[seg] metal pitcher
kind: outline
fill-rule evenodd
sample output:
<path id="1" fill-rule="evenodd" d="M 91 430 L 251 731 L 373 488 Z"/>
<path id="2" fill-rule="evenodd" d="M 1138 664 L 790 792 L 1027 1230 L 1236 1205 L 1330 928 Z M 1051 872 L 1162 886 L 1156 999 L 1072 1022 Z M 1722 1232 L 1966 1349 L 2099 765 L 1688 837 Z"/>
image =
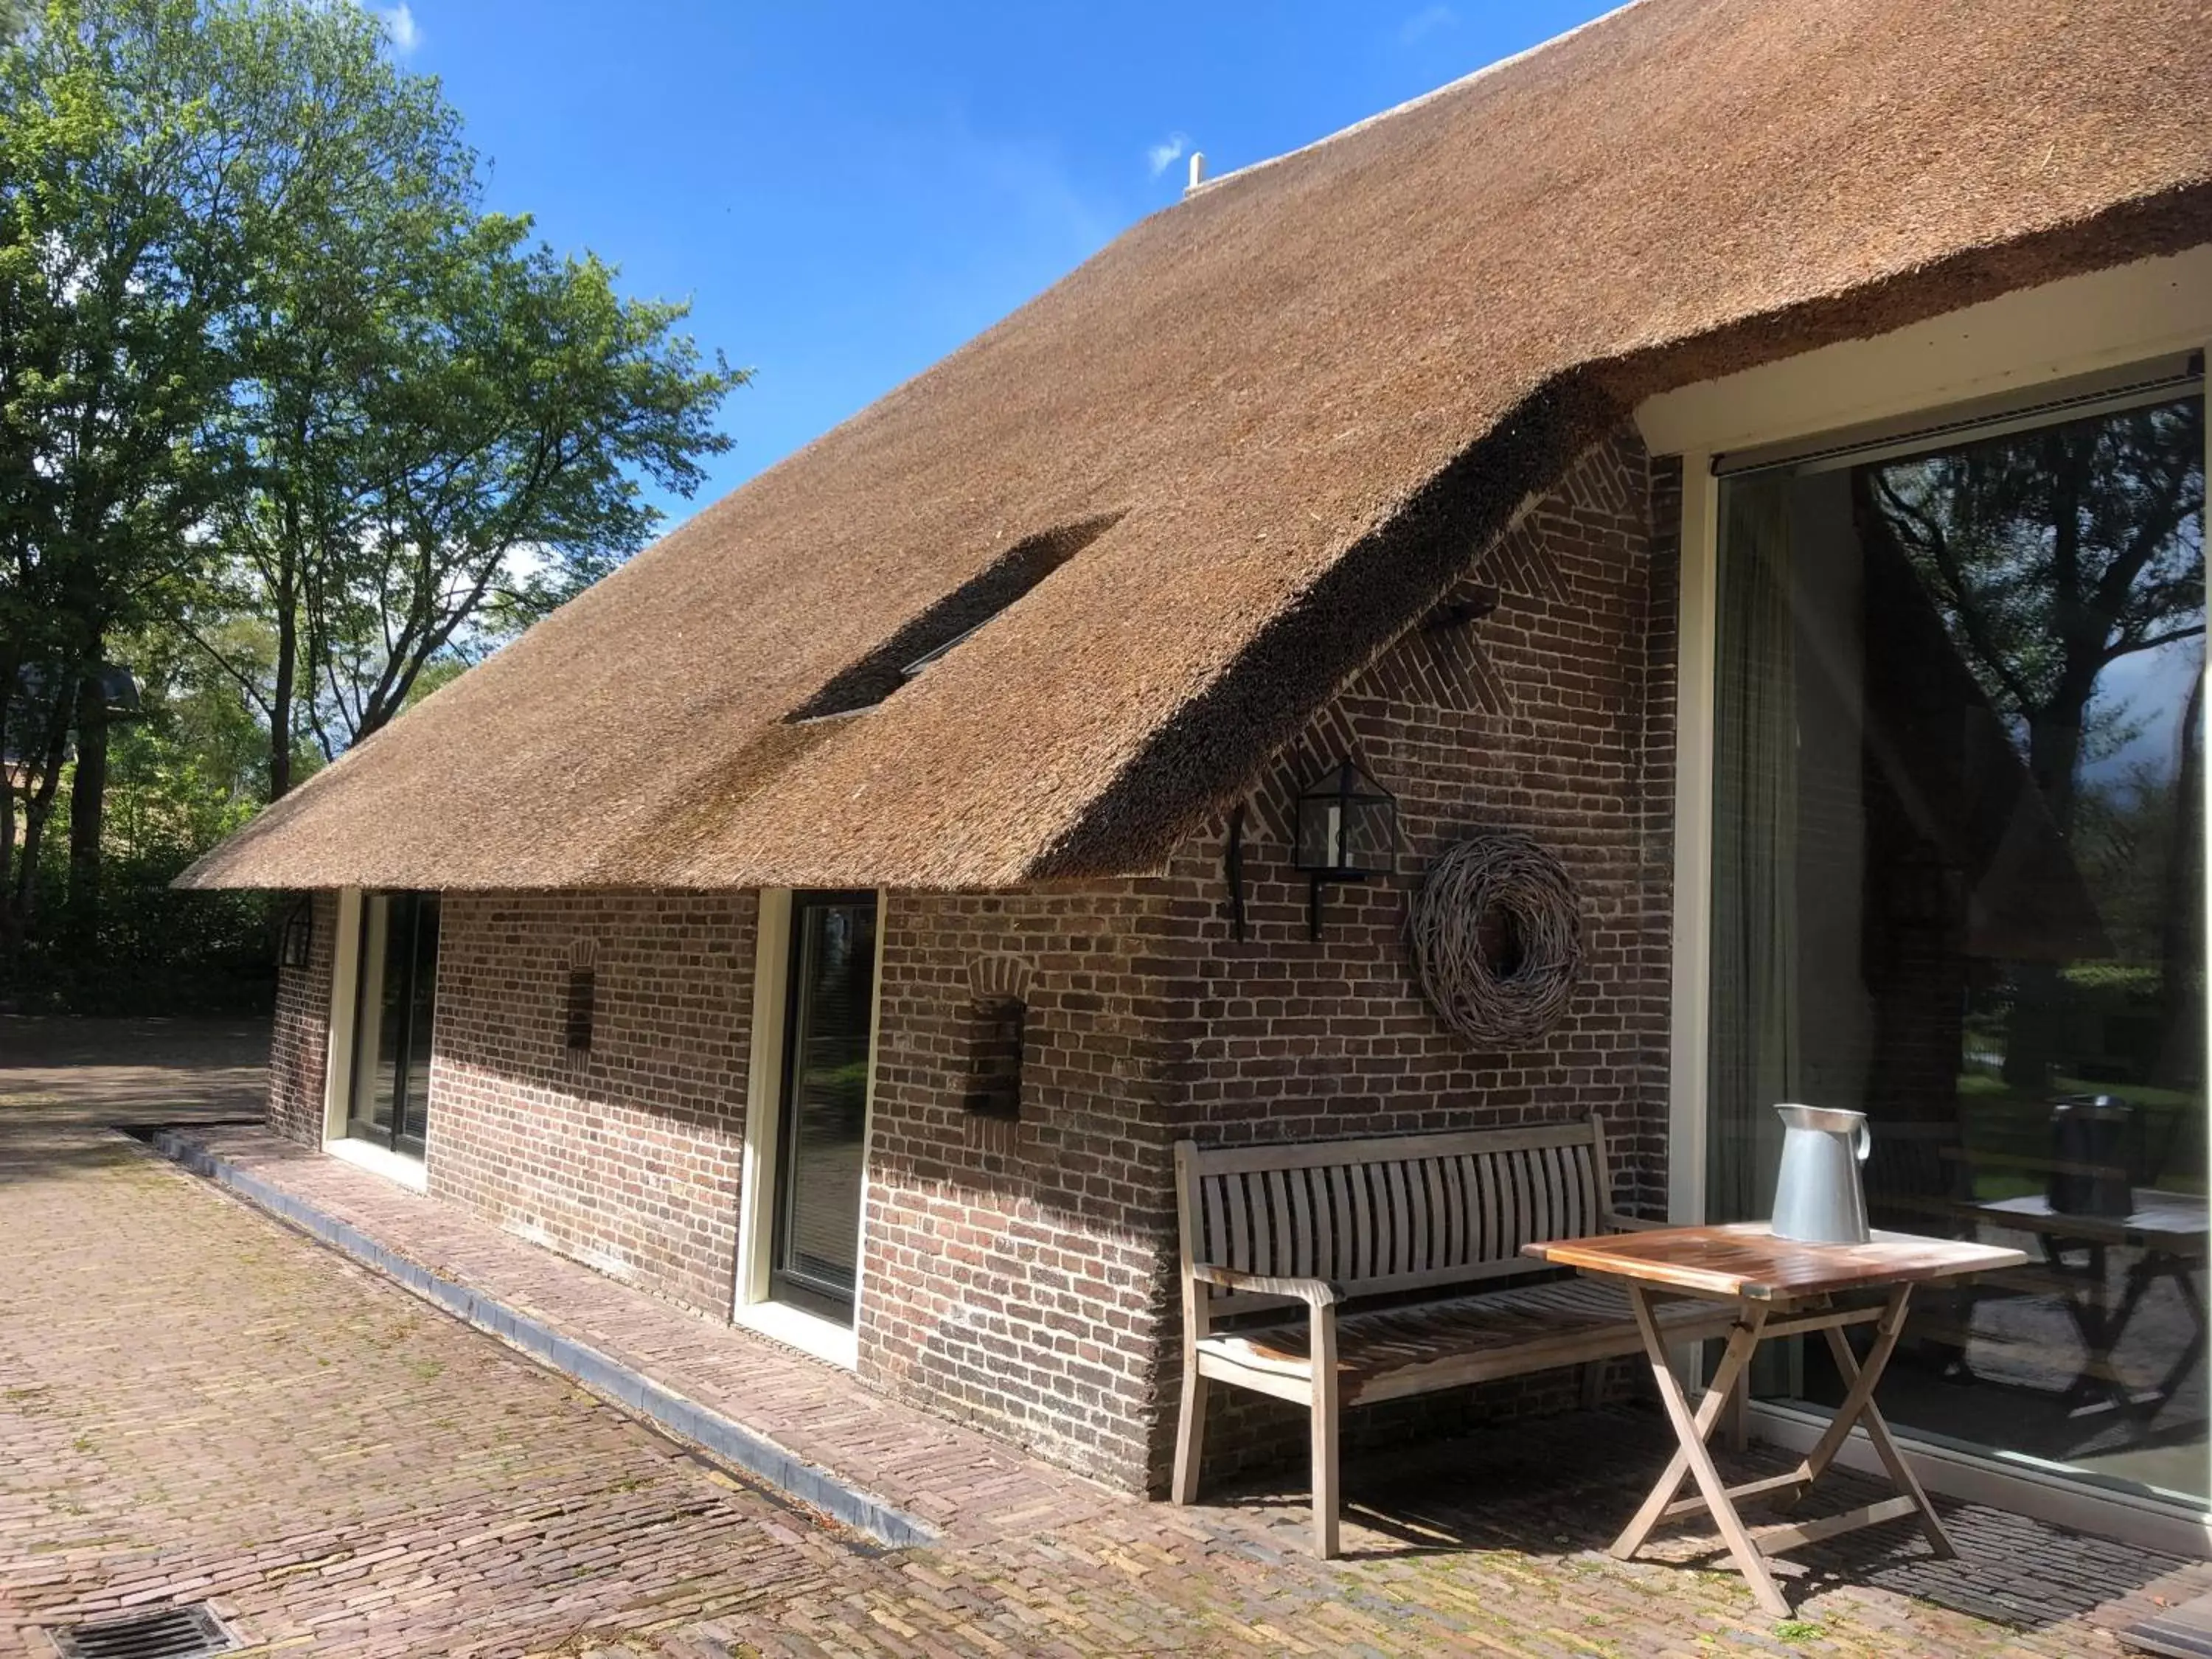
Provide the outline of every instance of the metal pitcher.
<path id="1" fill-rule="evenodd" d="M 1866 1115 L 1861 1112 L 1786 1103 L 1775 1108 L 1786 1125 L 1771 1228 L 1775 1237 L 1799 1242 L 1846 1244 L 1868 1243 L 1870 1232 L 1860 1169 L 1872 1147 Z"/>

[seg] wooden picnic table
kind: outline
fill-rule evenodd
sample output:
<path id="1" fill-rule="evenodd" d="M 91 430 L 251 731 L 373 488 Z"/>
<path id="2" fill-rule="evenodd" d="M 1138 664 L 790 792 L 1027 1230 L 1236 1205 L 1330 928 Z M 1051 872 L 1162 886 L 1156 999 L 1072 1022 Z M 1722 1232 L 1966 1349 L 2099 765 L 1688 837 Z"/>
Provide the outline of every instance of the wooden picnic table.
<path id="1" fill-rule="evenodd" d="M 1903 1329 L 1912 1287 L 2022 1265 L 2027 1258 L 2019 1249 L 1881 1231 L 1862 1245 L 1812 1244 L 1776 1238 L 1765 1222 L 1655 1229 L 1526 1245 L 1525 1253 L 1551 1264 L 1624 1279 L 1656 1385 L 1680 1447 L 1612 1549 L 1617 1559 L 1629 1559 L 1662 1522 L 1707 1511 L 1761 1607 L 1779 1619 L 1791 1613 L 1765 1563 L 1770 1555 L 1890 1520 L 1914 1515 L 1939 1557 L 1956 1553 L 1917 1479 L 1896 1446 L 1873 1396 Z M 1847 1390 L 1825 1431 L 1796 1468 L 1787 1474 L 1729 1487 L 1717 1471 L 1707 1443 L 1759 1341 L 1816 1332 L 1824 1335 Z M 1820 1480 L 1854 1427 L 1863 1425 L 1898 1495 L 1839 1514 L 1801 1522 L 1747 1528 L 1736 1505 L 1750 1498 L 1787 1508 Z M 1736 1301 L 1741 1311 L 1705 1395 L 1693 1413 L 1670 1364 L 1654 1300 L 1684 1296 Z M 1873 1324 L 1875 1338 L 1863 1362 L 1856 1358 L 1843 1332 L 1853 1324 Z M 1677 1499 L 1686 1475 L 1695 1481 L 1697 1496 Z"/>

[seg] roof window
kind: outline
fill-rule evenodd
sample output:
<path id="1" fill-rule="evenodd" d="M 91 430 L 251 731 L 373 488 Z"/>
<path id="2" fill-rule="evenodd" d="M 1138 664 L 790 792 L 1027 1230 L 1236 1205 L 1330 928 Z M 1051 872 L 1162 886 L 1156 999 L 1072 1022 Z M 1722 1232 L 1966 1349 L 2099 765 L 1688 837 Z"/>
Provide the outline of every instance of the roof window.
<path id="1" fill-rule="evenodd" d="M 1000 555 L 980 573 L 916 616 L 872 651 L 841 672 L 786 718 L 795 722 L 859 712 L 877 705 L 962 644 L 1116 523 L 1123 514 L 1116 513 L 1083 520 L 1024 539 Z"/>

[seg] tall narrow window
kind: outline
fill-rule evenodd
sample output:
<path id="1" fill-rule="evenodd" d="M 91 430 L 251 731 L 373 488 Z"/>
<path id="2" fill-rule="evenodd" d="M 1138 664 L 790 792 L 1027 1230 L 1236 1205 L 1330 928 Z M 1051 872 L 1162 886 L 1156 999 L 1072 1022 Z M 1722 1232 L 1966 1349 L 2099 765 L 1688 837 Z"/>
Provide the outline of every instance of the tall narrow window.
<path id="1" fill-rule="evenodd" d="M 372 893 L 364 898 L 348 1135 L 416 1158 L 424 1156 L 441 901 L 435 893 Z"/>
<path id="2" fill-rule="evenodd" d="M 586 936 L 572 939 L 567 954 L 568 971 L 562 1011 L 564 1047 L 573 1060 L 588 1054 L 592 1046 L 596 995 L 596 942 Z"/>
<path id="3" fill-rule="evenodd" d="M 2166 392 L 2162 400 L 2021 430 L 2019 422 L 1918 453 L 1836 454 L 1723 481 L 1718 615 L 1710 1048 L 1709 1218 L 1764 1218 L 1772 1200 L 1783 1100 L 1864 1109 L 1872 1125 L 1868 1193 L 1877 1226 L 2017 1244 L 2037 1262 L 2030 1273 L 1920 1304 L 1885 1387 L 1884 1410 L 1917 1435 L 2204 1504 L 2209 1494 L 2203 1256 L 2206 1242 L 2203 399 Z M 1760 1380 L 1765 1392 L 1827 1407 L 1842 1393 L 1823 1344 Z"/>
<path id="4" fill-rule="evenodd" d="M 769 1279 L 770 1297 L 848 1325 L 854 1316 L 871 1054 L 878 914 L 873 893 L 803 892 L 793 894 L 777 1158 L 777 1188 Z"/>

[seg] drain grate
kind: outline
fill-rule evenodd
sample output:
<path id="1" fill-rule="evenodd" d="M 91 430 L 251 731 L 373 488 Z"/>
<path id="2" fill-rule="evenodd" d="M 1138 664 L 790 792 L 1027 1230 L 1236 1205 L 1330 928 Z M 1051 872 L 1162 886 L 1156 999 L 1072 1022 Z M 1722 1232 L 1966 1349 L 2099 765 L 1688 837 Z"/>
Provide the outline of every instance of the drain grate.
<path id="1" fill-rule="evenodd" d="M 64 1659 L 191 1659 L 229 1652 L 237 1645 L 231 1633 L 204 1605 L 160 1607 L 125 1617 L 48 1631 Z"/>

